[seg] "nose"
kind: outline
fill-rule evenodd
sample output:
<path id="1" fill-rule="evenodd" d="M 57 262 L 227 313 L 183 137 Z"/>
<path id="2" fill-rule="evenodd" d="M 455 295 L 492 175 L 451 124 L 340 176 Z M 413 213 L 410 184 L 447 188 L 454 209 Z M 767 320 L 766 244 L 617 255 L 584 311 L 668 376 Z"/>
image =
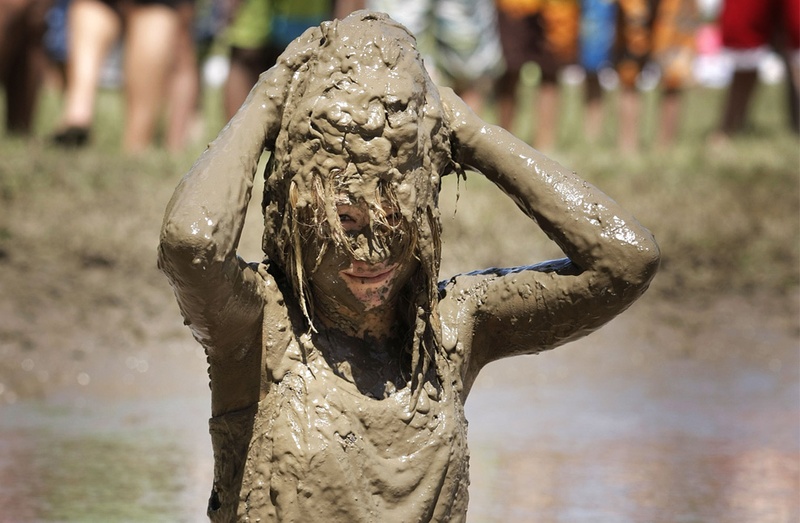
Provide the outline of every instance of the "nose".
<path id="1" fill-rule="evenodd" d="M 386 261 L 390 255 L 390 247 L 388 239 L 382 234 L 376 234 L 367 227 L 363 229 L 352 239 L 351 244 L 354 259 L 371 265 L 376 265 Z"/>

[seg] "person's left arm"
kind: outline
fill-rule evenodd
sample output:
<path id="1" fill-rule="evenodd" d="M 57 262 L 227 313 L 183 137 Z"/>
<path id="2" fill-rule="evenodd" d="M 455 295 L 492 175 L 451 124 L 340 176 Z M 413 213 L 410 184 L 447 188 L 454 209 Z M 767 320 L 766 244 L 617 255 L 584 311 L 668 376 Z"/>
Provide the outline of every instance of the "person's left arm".
<path id="1" fill-rule="evenodd" d="M 533 266 L 501 270 L 494 269 L 457 276 L 444 288 L 445 297 L 440 304 L 443 323 L 455 329 L 470 344 L 468 373 L 474 376 L 488 362 L 512 355 L 533 353 L 558 346 L 600 327 L 631 304 L 646 290 L 658 267 L 660 251 L 651 234 L 627 211 L 595 187 L 498 126 L 486 124 L 448 89 L 441 89 L 445 113 L 454 138 L 453 150 L 458 161 L 479 171 L 507 194 L 566 254 L 567 259 Z"/>

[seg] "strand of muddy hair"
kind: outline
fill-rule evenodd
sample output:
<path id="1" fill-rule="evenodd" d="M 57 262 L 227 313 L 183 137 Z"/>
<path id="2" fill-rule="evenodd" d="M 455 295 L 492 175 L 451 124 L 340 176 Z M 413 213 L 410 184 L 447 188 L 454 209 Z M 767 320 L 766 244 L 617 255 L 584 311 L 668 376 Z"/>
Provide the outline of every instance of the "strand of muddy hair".
<path id="1" fill-rule="evenodd" d="M 441 320 L 436 307 L 434 307 L 429 315 L 428 326 L 428 335 L 427 340 L 433 346 L 427 350 L 433 361 L 435 366 L 436 374 L 442 384 L 449 374 L 445 371 L 446 358 L 442 351 L 442 346 L 440 334 L 441 332 Z"/>
<path id="2" fill-rule="evenodd" d="M 307 283 L 304 275 L 302 254 L 299 227 L 297 227 L 297 220 L 295 215 L 291 229 L 292 239 L 293 260 L 294 264 L 293 275 L 299 296 L 298 297 L 303 314 L 308 322 L 309 330 L 313 332 L 317 332 L 313 324 L 307 298 Z M 306 360 L 305 350 L 303 348 L 303 359 Z"/>
<path id="3" fill-rule="evenodd" d="M 418 373 L 419 381 L 414 388 L 412 381 L 412 391 L 411 406 L 415 408 L 432 360 L 434 361 L 437 377 L 441 380 L 445 379 L 445 372 L 441 366 L 444 362 L 438 355 L 438 349 L 441 345 L 438 333 L 440 329 L 440 323 L 436 311 L 438 299 L 436 280 L 437 272 L 437 267 L 430 267 L 423 263 L 424 280 L 421 286 L 423 288 L 416 294 L 416 315 L 414 339 L 414 345 L 412 351 L 412 368 L 415 373 L 420 366 L 422 374 Z M 431 209 L 427 207 L 426 214 L 432 241 L 434 245 L 434 251 L 439 252 L 440 244 L 440 238 L 434 217 Z"/>
<path id="4" fill-rule="evenodd" d="M 421 307 L 417 307 L 416 312 L 415 325 L 412 349 L 412 365 L 413 373 L 411 386 L 412 390 L 412 395 L 410 399 L 410 409 L 415 410 L 418 402 L 419 396 L 423 388 L 424 382 L 429 366 L 428 359 L 425 354 L 426 350 L 426 345 L 423 340 L 427 325 L 425 319 L 425 310 Z"/>

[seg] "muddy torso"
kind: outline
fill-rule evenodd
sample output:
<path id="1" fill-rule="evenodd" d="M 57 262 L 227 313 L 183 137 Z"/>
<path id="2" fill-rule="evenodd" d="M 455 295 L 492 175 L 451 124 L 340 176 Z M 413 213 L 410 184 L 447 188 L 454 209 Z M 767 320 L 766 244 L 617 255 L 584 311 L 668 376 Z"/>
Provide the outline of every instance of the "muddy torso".
<path id="1" fill-rule="evenodd" d="M 217 520 L 308 521 L 459 521 L 466 511 L 467 457 L 463 401 L 482 366 L 501 358 L 549 350 L 594 331 L 629 306 L 647 289 L 661 256 L 651 234 L 615 202 L 587 182 L 502 129 L 484 122 L 450 89 L 438 89 L 429 78 L 410 32 L 378 13 L 357 12 L 342 21 L 323 25 L 293 42 L 275 66 L 264 73 L 237 114 L 182 179 L 166 210 L 159 247 L 159 267 L 169 276 L 185 320 L 207 352 L 210 364 L 215 480 L 210 513 Z M 382 208 L 397 209 L 412 238 L 398 246 L 420 264 L 403 289 L 373 284 L 372 290 L 388 297 L 406 290 L 414 342 L 426 351 L 410 351 L 419 370 L 432 361 L 437 374 L 418 401 L 410 401 L 406 385 L 381 396 L 380 381 L 357 388 L 335 361 L 333 369 L 310 340 L 300 341 L 307 328 L 296 317 L 313 321 L 315 297 L 337 264 L 320 264 L 329 242 L 351 244 L 335 204 L 342 194 L 370 210 L 369 230 L 383 231 Z M 437 202 L 442 175 L 474 168 L 505 193 L 564 253 L 568 259 L 539 265 L 461 274 L 436 293 L 442 243 Z M 264 184 L 264 250 L 291 292 L 271 290 L 277 283 L 235 257 L 257 168 L 265 148 L 271 151 Z M 368 256 L 388 250 L 392 259 L 395 242 L 371 243 L 372 233 L 356 235 L 356 247 L 369 247 Z M 350 302 L 367 302 L 347 285 Z M 322 302 L 328 320 L 338 303 Z"/>
<path id="2" fill-rule="evenodd" d="M 444 367 L 448 379 L 438 380 L 433 371 L 415 403 L 409 386 L 394 387 L 391 382 L 400 382 L 390 370 L 386 384 L 367 379 L 351 379 L 358 369 L 343 373 L 336 358 L 325 357 L 327 339 L 293 334 L 287 336 L 288 345 L 279 341 L 265 342 L 263 382 L 267 393 L 255 407 L 211 419 L 211 430 L 215 453 L 215 488 L 208 511 L 213 521 L 277 521 L 374 522 L 463 521 L 467 509 L 468 459 L 465 419 L 459 393 L 461 372 L 450 358 Z M 279 309 L 265 307 L 265 339 L 274 339 L 267 331 L 281 324 Z M 285 344 L 285 351 L 273 352 Z"/>

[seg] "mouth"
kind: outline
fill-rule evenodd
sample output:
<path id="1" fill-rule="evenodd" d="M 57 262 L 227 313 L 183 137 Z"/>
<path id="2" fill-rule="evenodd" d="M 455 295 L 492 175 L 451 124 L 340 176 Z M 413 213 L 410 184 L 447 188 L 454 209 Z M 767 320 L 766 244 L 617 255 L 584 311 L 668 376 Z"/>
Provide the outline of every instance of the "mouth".
<path id="1" fill-rule="evenodd" d="M 392 266 L 381 268 L 375 271 L 361 271 L 355 272 L 347 270 L 341 272 L 340 274 L 348 281 L 363 284 L 378 284 L 387 281 L 392 275 L 396 269 L 396 265 L 392 265 Z"/>

